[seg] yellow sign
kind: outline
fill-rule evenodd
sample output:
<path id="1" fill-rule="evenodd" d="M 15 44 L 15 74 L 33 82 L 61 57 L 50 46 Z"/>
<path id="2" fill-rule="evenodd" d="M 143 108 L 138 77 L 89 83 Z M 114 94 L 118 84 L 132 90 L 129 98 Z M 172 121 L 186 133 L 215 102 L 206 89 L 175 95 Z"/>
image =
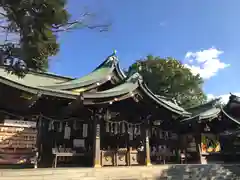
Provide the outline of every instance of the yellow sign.
<path id="1" fill-rule="evenodd" d="M 220 149 L 220 144 L 218 136 L 213 134 L 207 133 L 206 134 L 202 134 L 201 137 L 201 149 L 202 153 L 209 153 L 220 152 L 221 148 Z"/>

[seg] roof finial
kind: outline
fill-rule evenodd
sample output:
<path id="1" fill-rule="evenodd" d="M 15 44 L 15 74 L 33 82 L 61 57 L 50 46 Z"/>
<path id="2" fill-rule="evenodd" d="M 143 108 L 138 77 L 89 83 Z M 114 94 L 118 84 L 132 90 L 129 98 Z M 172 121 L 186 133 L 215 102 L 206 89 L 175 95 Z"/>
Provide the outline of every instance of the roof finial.
<path id="1" fill-rule="evenodd" d="M 116 55 L 117 51 L 118 50 L 114 50 L 113 53 L 113 55 Z"/>

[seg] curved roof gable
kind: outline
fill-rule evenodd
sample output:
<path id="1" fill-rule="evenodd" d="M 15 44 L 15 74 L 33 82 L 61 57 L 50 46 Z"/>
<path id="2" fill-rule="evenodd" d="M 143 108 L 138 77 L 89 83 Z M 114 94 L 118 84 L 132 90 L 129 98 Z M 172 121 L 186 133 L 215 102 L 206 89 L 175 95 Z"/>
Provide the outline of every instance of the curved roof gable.
<path id="1" fill-rule="evenodd" d="M 19 78 L 17 75 L 9 73 L 6 71 L 5 67 L 1 66 L 0 67 L 0 76 L 5 78 L 11 81 L 27 84 L 31 86 L 50 86 L 59 83 L 68 82 L 66 81 L 72 80 L 71 78 L 67 77 L 60 76 L 48 73 L 42 73 L 34 71 L 30 71 L 23 77 L 25 78 Z"/>
<path id="2" fill-rule="evenodd" d="M 14 81 L 11 80 L 11 83 L 9 81 L 7 82 L 11 84 L 15 83 L 19 88 L 24 87 L 28 87 L 35 90 L 43 91 L 48 94 L 49 93 L 55 93 L 59 95 L 67 94 L 73 98 L 80 94 L 69 91 L 70 90 L 74 90 L 78 88 L 83 88 L 84 95 L 82 95 L 86 98 L 95 98 L 101 101 L 100 98 L 113 98 L 121 96 L 128 97 L 133 94 L 131 93 L 139 87 L 145 94 L 159 105 L 163 107 L 176 114 L 184 116 L 190 116 L 191 114 L 176 104 L 170 101 L 165 98 L 155 95 L 147 86 L 143 81 L 142 77 L 138 73 L 134 72 L 129 73 L 129 77 L 127 77 L 121 69 L 117 58 L 115 52 L 110 56 L 92 72 L 85 76 L 81 78 L 70 80 L 63 82 L 57 83 L 54 85 L 39 85 L 41 86 L 34 85 L 30 85 L 24 82 Z M 119 76 L 119 81 L 123 83 L 107 90 L 95 92 L 87 92 L 87 90 L 94 88 L 103 84 L 111 79 L 115 75 Z M 2 80 L 4 81 L 7 79 L 2 77 L 1 76 Z"/>
<path id="3" fill-rule="evenodd" d="M 160 96 L 156 95 L 149 89 L 145 83 L 142 83 L 140 87 L 141 87 L 144 92 L 153 100 L 158 104 L 163 107 L 174 113 L 179 114 L 177 115 L 189 116 L 192 114 L 188 112 L 184 109 L 183 108 L 167 99 Z"/>
<path id="4" fill-rule="evenodd" d="M 125 95 L 127 94 L 130 95 L 138 88 L 141 88 L 142 91 L 159 105 L 163 107 L 168 109 L 170 111 L 179 115 L 186 116 L 190 116 L 191 114 L 183 109 L 183 108 L 165 98 L 155 95 L 146 85 L 143 81 L 142 76 L 138 73 L 132 73 L 132 75 L 126 79 L 123 83 L 113 88 L 103 91 L 91 93 L 92 92 L 84 92 L 83 97 L 87 99 L 89 98 L 93 99 L 108 98 L 112 97 L 112 98 Z"/>
<path id="5" fill-rule="evenodd" d="M 114 77 L 117 77 L 118 82 L 124 81 L 127 77 L 122 70 L 119 65 L 119 63 L 115 50 L 114 53 L 106 58 L 106 60 L 99 65 L 96 69 L 87 75 L 80 78 L 75 79 L 65 82 L 57 84 L 50 86 L 44 86 L 44 87 L 53 89 L 68 90 L 75 90 L 80 92 L 84 92 L 102 85 L 103 84 L 110 80 Z"/>
<path id="6" fill-rule="evenodd" d="M 33 86 L 35 85 L 30 85 L 26 83 L 23 81 L 18 81 L 14 79 L 9 79 L 5 77 L 0 76 L 0 83 L 7 85 L 11 87 L 37 95 L 38 94 L 43 94 L 45 95 L 59 97 L 73 99 L 77 98 L 78 94 L 78 93 L 71 92 L 62 90 L 58 90 L 41 87 Z"/>
<path id="7" fill-rule="evenodd" d="M 218 98 L 213 100 L 212 100 L 204 104 L 191 108 L 187 109 L 187 111 L 191 113 L 191 117 L 184 119 L 180 122 L 186 122 L 190 120 L 197 119 L 195 120 L 200 120 L 216 118 L 219 114 L 221 112 L 221 108 L 219 108 L 215 105 L 220 101 L 220 98 Z"/>
<path id="8" fill-rule="evenodd" d="M 105 82 L 110 80 L 112 76 L 113 70 L 114 70 L 117 63 L 117 59 L 115 56 L 115 54 L 112 54 L 101 64 L 93 71 L 87 75 L 81 78 L 79 78 L 65 82 L 61 83 L 51 86 L 45 86 L 46 88 L 57 89 L 66 90 L 70 90 L 78 88 L 86 87 L 86 89 L 88 89 L 87 86 L 91 86 L 91 88 L 93 88 L 98 86 L 101 84 L 105 83 Z"/>
<path id="9" fill-rule="evenodd" d="M 140 76 L 137 72 L 136 74 L 134 74 L 128 78 L 121 84 L 110 89 L 104 91 L 94 92 L 87 92 L 83 94 L 83 97 L 86 98 L 93 98 L 91 99 L 98 98 L 104 98 L 115 97 L 128 94 L 131 95 L 132 92 L 136 90 L 139 86 L 138 81 L 141 77 Z"/>

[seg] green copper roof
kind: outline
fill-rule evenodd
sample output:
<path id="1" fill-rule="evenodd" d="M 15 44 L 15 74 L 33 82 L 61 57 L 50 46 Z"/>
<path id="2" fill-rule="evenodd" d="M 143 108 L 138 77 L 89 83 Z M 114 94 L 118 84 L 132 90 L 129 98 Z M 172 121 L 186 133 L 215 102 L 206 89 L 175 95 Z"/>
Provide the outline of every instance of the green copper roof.
<path id="1" fill-rule="evenodd" d="M 112 73 L 114 69 L 117 62 L 116 61 L 116 57 L 114 56 L 109 56 L 105 61 L 92 72 L 85 76 L 81 78 L 74 79 L 67 82 L 60 83 L 56 85 L 50 86 L 46 86 L 44 87 L 55 89 L 67 90 L 68 89 L 74 89 L 88 86 L 93 85 L 97 86 L 111 79 Z"/>
<path id="2" fill-rule="evenodd" d="M 45 95 L 61 97 L 65 98 L 76 99 L 76 97 L 79 95 L 76 93 L 67 91 L 57 90 L 40 87 L 32 86 L 28 84 L 23 81 L 11 80 L 5 77 L 0 76 L 0 83 L 5 84 L 14 88 L 20 89 L 20 90 L 28 92 L 35 94 L 45 94 Z"/>
<path id="3" fill-rule="evenodd" d="M 197 106 L 187 109 L 187 111 L 192 113 L 193 115 L 197 115 L 209 110 L 209 109 L 217 107 L 216 106 L 216 104 L 221 100 L 218 98 L 216 99 L 214 99 L 204 104 L 202 104 L 198 106 Z"/>
<path id="4" fill-rule="evenodd" d="M 89 92 L 84 93 L 83 96 L 85 98 L 104 98 L 120 96 L 126 94 L 130 93 L 137 89 L 139 87 L 138 82 L 139 78 L 140 80 L 140 76 L 137 72 L 136 74 L 134 74 L 126 80 L 126 81 L 119 85 L 113 88 L 103 91 L 93 93 Z"/>
<path id="5" fill-rule="evenodd" d="M 53 89 L 60 89 L 64 90 L 71 89 L 79 88 L 94 84 L 95 83 L 101 82 L 105 82 L 111 78 L 111 76 L 112 68 L 101 68 L 81 78 L 72 80 L 67 82 L 66 82 L 51 86 L 43 86 L 45 87 Z M 96 85 L 97 87 L 97 84 Z"/>
<path id="6" fill-rule="evenodd" d="M 56 96 L 63 95 L 71 96 L 73 99 L 79 95 L 79 92 L 68 91 L 70 90 L 74 90 L 78 88 L 84 88 L 89 86 L 93 87 L 94 85 L 97 86 L 111 79 L 111 76 L 113 76 L 113 71 L 116 70 L 117 74 L 124 83 L 114 88 L 94 94 L 88 93 L 85 95 L 88 97 L 94 97 L 98 98 L 105 97 L 116 96 L 120 95 L 134 91 L 137 87 L 137 80 L 138 75 L 134 75 L 126 80 L 126 76 L 125 75 L 120 68 L 117 58 L 115 53 L 111 55 L 101 64 L 92 72 L 82 78 L 74 79 L 42 73 L 35 73 L 29 72 L 25 77 L 21 79 L 14 75 L 7 74 L 4 69 L 0 69 L 0 82 L 22 90 L 34 93 L 40 93 L 44 94 L 53 95 L 56 93 Z"/>
<path id="7" fill-rule="evenodd" d="M 189 116 L 192 114 L 188 112 L 181 107 L 174 103 L 170 101 L 165 99 L 166 98 L 161 98 L 160 96 L 156 96 L 146 85 L 147 84 L 142 83 L 141 86 L 141 87 L 147 95 L 155 101 L 161 106 L 169 110 L 174 113 L 179 114 L 177 115 Z"/>
<path id="8" fill-rule="evenodd" d="M 180 122 L 184 122 L 195 119 L 197 120 L 210 119 L 217 117 L 221 111 L 221 109 L 217 107 L 216 106 L 220 99 L 218 98 L 219 99 L 215 99 L 208 102 L 199 106 L 192 108 L 186 110 L 192 114 L 191 117 L 184 119 Z"/>
<path id="9" fill-rule="evenodd" d="M 190 116 L 191 114 L 183 109 L 183 108 L 172 102 L 160 96 L 157 96 L 150 91 L 144 83 L 142 78 L 140 74 L 139 73 L 135 73 L 129 77 L 125 82 L 115 87 L 108 90 L 103 91 L 99 92 L 95 92 L 93 93 L 89 92 L 83 93 L 83 97 L 87 99 L 89 98 L 93 99 L 108 98 L 112 97 L 113 98 L 119 96 L 123 96 L 127 94 L 133 93 L 137 88 L 141 88 L 145 94 L 155 101 L 161 106 L 168 109 L 169 110 L 180 115 L 186 116 Z"/>
<path id="10" fill-rule="evenodd" d="M 58 83 L 62 83 L 71 80 L 71 78 L 63 77 L 64 76 L 59 76 L 47 73 L 41 73 L 32 71 L 28 72 L 24 78 L 20 78 L 17 76 L 13 74 L 7 73 L 4 67 L 0 67 L 0 76 L 5 78 L 6 79 L 11 80 L 15 82 L 20 82 L 18 83 L 26 84 L 32 86 L 48 86 L 53 85 Z"/>
<path id="11" fill-rule="evenodd" d="M 218 116 L 218 115 L 221 111 L 221 109 L 216 107 L 214 107 L 206 111 L 199 114 L 199 119 L 202 120 L 200 119 L 205 119 L 214 118 Z"/>
<path id="12" fill-rule="evenodd" d="M 177 110 L 185 112 L 184 111 L 186 110 L 180 106 L 172 101 L 168 99 L 165 97 L 159 95 L 155 95 L 158 99 L 166 104 L 167 104 Z"/>
<path id="13" fill-rule="evenodd" d="M 127 76 L 120 67 L 119 63 L 117 63 L 116 66 L 115 71 L 116 69 L 117 74 L 120 76 L 121 80 L 123 80 L 127 78 Z"/>
<path id="14" fill-rule="evenodd" d="M 106 58 L 106 60 L 102 63 L 92 72 L 85 76 L 81 78 L 75 78 L 77 79 L 61 76 L 60 76 L 48 73 L 37 72 L 31 71 L 23 78 L 19 78 L 15 75 L 10 74 L 6 72 L 4 67 L 0 67 L 0 76 L 5 78 L 11 81 L 18 82 L 21 84 L 23 84 L 35 87 L 40 87 L 53 89 L 64 90 L 69 90 L 81 88 L 83 87 L 86 90 L 88 90 L 96 87 L 110 80 L 112 76 L 116 74 L 116 75 L 120 77 L 120 80 L 124 80 L 126 77 L 125 75 L 119 66 L 118 60 L 116 56 L 116 52 L 114 50 L 114 53 Z"/>
<path id="15" fill-rule="evenodd" d="M 35 93 L 42 93 L 48 95 L 54 95 L 68 98 L 75 99 L 79 96 L 79 92 L 71 92 L 77 90 L 83 88 L 83 97 L 86 99 L 96 99 L 101 103 L 101 98 L 105 98 L 102 102 L 109 101 L 105 99 L 119 98 L 127 98 L 138 91 L 134 91 L 139 88 L 139 90 L 144 93 L 150 98 L 154 101 L 160 106 L 165 108 L 172 112 L 181 116 L 189 117 L 190 115 L 196 113 L 186 111 L 175 103 L 163 97 L 154 94 L 146 85 L 143 81 L 142 77 L 137 73 L 132 74 L 128 79 L 121 69 L 119 65 L 118 60 L 115 53 L 111 55 L 101 64 L 93 71 L 87 75 L 81 78 L 74 79 L 66 78 L 58 76 L 54 76 L 46 75 L 47 77 L 46 79 L 43 74 L 36 75 L 36 76 L 31 73 L 27 74 L 25 78 L 21 79 L 14 75 L 9 75 L 1 74 L 0 70 L 0 82 L 4 83 L 16 88 Z M 121 84 L 113 88 L 104 91 L 92 92 L 87 91 L 102 84 L 110 80 L 114 75 L 117 75 Z"/>

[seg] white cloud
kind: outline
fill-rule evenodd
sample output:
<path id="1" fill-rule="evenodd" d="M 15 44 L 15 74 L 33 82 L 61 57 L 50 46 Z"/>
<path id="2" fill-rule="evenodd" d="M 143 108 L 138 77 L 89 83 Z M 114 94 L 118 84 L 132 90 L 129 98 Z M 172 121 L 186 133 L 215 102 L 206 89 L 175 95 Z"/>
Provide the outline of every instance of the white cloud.
<path id="1" fill-rule="evenodd" d="M 216 98 L 217 97 L 212 94 L 207 94 L 207 100 L 211 100 Z"/>
<path id="2" fill-rule="evenodd" d="M 187 52 L 185 56 L 185 60 L 187 60 L 187 63 L 184 65 L 187 67 L 191 70 L 193 74 L 200 74 L 200 76 L 204 79 L 208 79 L 216 75 L 218 71 L 225 68 L 230 66 L 230 64 L 227 64 L 221 61 L 219 57 L 220 55 L 224 53 L 224 52 L 215 48 L 209 48 L 209 49 L 196 52 Z"/>
<path id="3" fill-rule="evenodd" d="M 218 96 L 212 95 L 214 94 L 209 94 L 207 95 L 207 99 L 210 100 L 217 98 L 221 98 L 221 102 L 225 104 L 229 101 L 230 92 L 229 94 L 225 94 Z M 231 93 L 237 96 L 240 96 L 240 92 L 234 92 L 236 93 Z"/>

